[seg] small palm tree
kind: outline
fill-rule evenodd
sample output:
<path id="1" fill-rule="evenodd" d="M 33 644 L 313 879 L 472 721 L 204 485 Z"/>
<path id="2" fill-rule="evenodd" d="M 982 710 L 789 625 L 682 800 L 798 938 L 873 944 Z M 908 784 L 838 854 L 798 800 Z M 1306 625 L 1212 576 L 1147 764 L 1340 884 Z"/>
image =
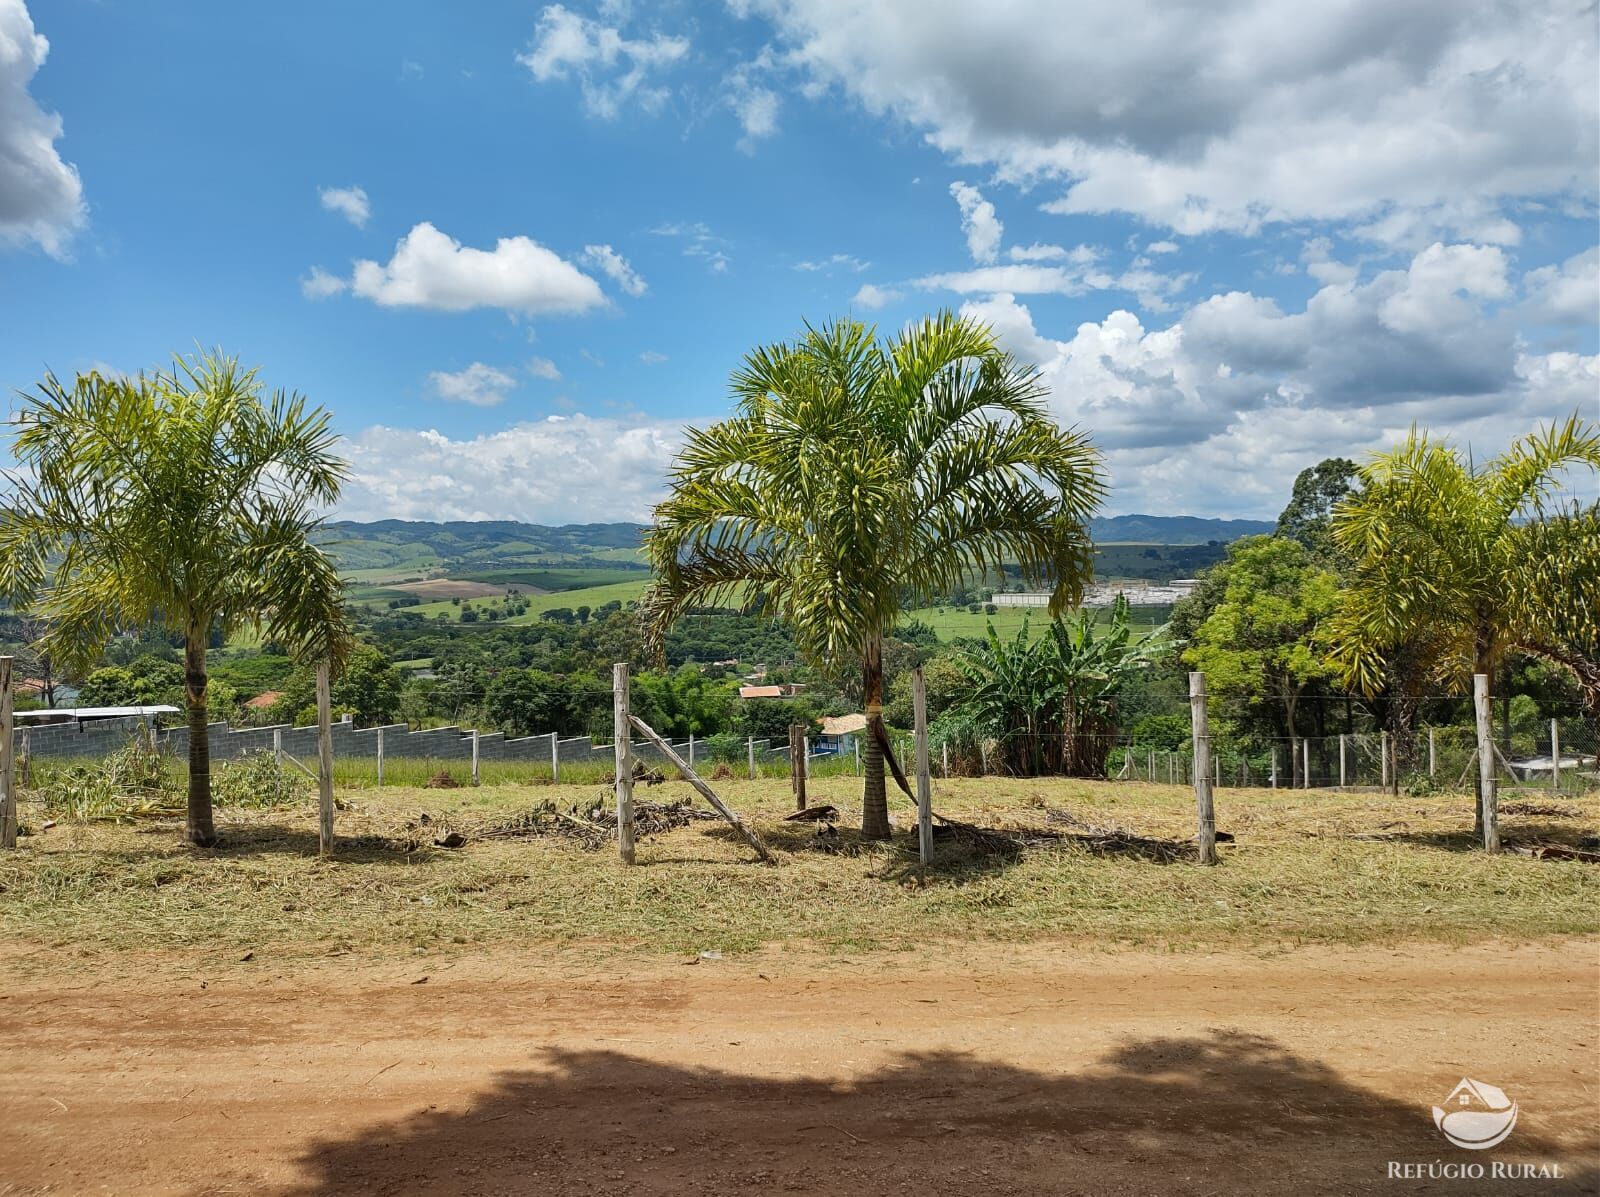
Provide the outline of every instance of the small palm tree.
<path id="1" fill-rule="evenodd" d="M 1355 564 L 1332 625 L 1332 662 L 1347 682 L 1370 694 L 1382 688 L 1387 661 L 1397 653 L 1420 654 L 1432 679 L 1463 689 L 1475 672 L 1492 677 L 1511 652 L 1524 648 L 1539 629 L 1530 627 L 1526 590 L 1539 584 L 1541 563 L 1529 555 L 1540 544 L 1528 525 L 1542 521 L 1574 468 L 1600 471 L 1600 427 L 1576 415 L 1520 438 L 1503 454 L 1478 467 L 1450 445 L 1414 428 L 1404 442 L 1361 467 L 1362 490 L 1334 510 L 1333 539 Z"/>
<path id="2" fill-rule="evenodd" d="M 1381 686 L 1386 653 L 1406 643 L 1428 642 L 1437 678 L 1461 684 L 1475 672 L 1492 675 L 1520 638 L 1517 594 L 1529 584 L 1526 523 L 1541 518 L 1573 467 L 1600 471 L 1600 427 L 1575 414 L 1563 422 L 1521 437 L 1502 455 L 1476 467 L 1454 447 L 1414 428 L 1403 443 L 1360 468 L 1363 490 L 1334 509 L 1334 543 L 1352 558 L 1355 570 L 1334 625 L 1334 660 L 1348 681 L 1372 692 Z"/>
<path id="3" fill-rule="evenodd" d="M 1049 420 L 1038 374 L 1001 351 L 988 327 L 947 313 L 917 323 L 885 343 L 863 324 L 847 320 L 812 329 L 796 342 L 757 349 L 732 378 L 737 413 L 726 421 L 690 433 L 646 542 L 657 580 L 644 605 L 657 635 L 685 610 L 735 599 L 787 620 L 807 658 L 837 672 L 860 668 L 869 726 L 865 759 L 862 833 L 871 839 L 889 836 L 883 753 L 883 639 L 903 613 L 1005 564 L 1016 564 L 1030 582 L 1051 586 L 1054 612 L 1076 600 L 1093 566 L 1086 525 L 1106 491 L 1097 454 L 1084 437 Z"/>
<path id="4" fill-rule="evenodd" d="M 44 645 L 60 662 L 79 671 L 91 666 L 113 634 L 154 623 L 182 636 L 189 745 L 187 840 L 202 846 L 214 843 L 208 734 L 206 649 L 210 638 L 252 623 L 303 658 L 338 660 L 348 641 L 338 572 L 312 539 L 322 524 L 321 509 L 335 501 L 346 473 L 327 412 L 283 391 L 265 397 L 255 372 L 218 353 L 177 360 L 172 370 L 128 379 L 85 373 L 67 385 L 51 374 L 22 400 L 12 451 L 21 468 L 8 476 L 12 492 L 0 517 L 0 593 L 15 605 L 30 607 L 52 621 Z"/>

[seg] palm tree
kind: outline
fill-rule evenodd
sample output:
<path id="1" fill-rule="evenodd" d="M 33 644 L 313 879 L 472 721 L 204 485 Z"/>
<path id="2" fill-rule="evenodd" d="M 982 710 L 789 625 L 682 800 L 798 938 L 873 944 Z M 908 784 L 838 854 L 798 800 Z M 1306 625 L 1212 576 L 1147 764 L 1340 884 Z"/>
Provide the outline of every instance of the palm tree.
<path id="1" fill-rule="evenodd" d="M 155 624 L 183 637 L 189 761 L 186 839 L 200 846 L 215 843 L 210 782 L 206 650 L 210 637 L 253 624 L 304 658 L 339 660 L 348 641 L 338 572 L 312 539 L 322 523 L 320 510 L 336 500 L 348 467 L 335 453 L 329 413 L 281 390 L 266 398 L 255 373 L 218 352 L 176 361 L 171 371 L 129 378 L 82 373 L 69 385 L 51 374 L 22 399 L 12 451 L 21 468 L 7 475 L 12 492 L 0 519 L 0 593 L 15 605 L 31 607 L 52 622 L 43 646 L 67 668 L 85 670 L 120 630 Z"/>
<path id="2" fill-rule="evenodd" d="M 1565 421 L 1524 435 L 1501 455 L 1477 467 L 1452 446 L 1413 428 L 1406 440 L 1390 452 L 1377 455 L 1360 470 L 1363 489 L 1334 510 L 1333 539 L 1355 565 L 1332 626 L 1332 661 L 1347 682 L 1370 694 L 1382 688 L 1387 658 L 1402 650 L 1422 652 L 1432 678 L 1460 688 L 1477 672 L 1492 678 L 1505 659 L 1531 636 L 1521 595 L 1537 582 L 1538 561 L 1530 561 L 1529 523 L 1541 521 L 1575 467 L 1600 471 L 1600 428 L 1575 413 Z"/>
<path id="3" fill-rule="evenodd" d="M 1038 374 L 1001 351 L 990 328 L 947 313 L 919 322 L 885 343 L 870 328 L 849 319 L 807 330 L 797 342 L 755 349 L 733 376 L 734 417 L 689 434 L 646 542 L 657 579 L 644 605 L 657 637 L 680 613 L 736 598 L 787 621 L 807 658 L 838 673 L 859 667 L 869 725 L 864 773 L 862 835 L 882 839 L 890 834 L 884 778 L 883 641 L 901 615 L 979 575 L 1014 564 L 1030 582 L 1052 586 L 1052 612 L 1076 600 L 1092 569 L 1092 549 L 1085 526 L 1106 491 L 1097 453 L 1084 437 L 1049 420 Z"/>

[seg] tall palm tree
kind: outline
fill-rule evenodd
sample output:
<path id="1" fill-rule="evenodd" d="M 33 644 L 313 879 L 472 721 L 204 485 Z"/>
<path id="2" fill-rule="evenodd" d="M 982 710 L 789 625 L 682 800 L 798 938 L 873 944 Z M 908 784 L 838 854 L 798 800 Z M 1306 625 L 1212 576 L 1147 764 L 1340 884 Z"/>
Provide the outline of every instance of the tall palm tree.
<path id="1" fill-rule="evenodd" d="M 91 666 L 113 634 L 153 623 L 182 636 L 189 745 L 187 839 L 200 846 L 214 843 L 208 734 L 206 649 L 210 638 L 253 623 L 304 658 L 340 660 L 348 642 L 338 572 L 312 540 L 347 474 L 327 412 L 292 393 L 266 395 L 254 372 L 218 352 L 176 361 L 170 371 L 130 378 L 83 374 L 68 385 L 51 374 L 22 399 L 12 451 L 21 468 L 7 475 L 11 491 L 0 514 L 0 592 L 15 605 L 30 607 L 52 621 L 44 646 L 69 669 Z"/>
<path id="2" fill-rule="evenodd" d="M 644 605 L 657 635 L 685 610 L 735 598 L 787 620 L 807 658 L 839 672 L 860 668 L 869 726 L 865 758 L 862 833 L 874 839 L 890 835 L 884 777 L 883 641 L 900 616 L 982 573 L 1012 564 L 1032 583 L 1051 586 L 1053 613 L 1076 601 L 1093 565 L 1086 523 L 1106 492 L 1097 454 L 1086 438 L 1049 420 L 1039 375 L 1000 350 L 990 328 L 946 313 L 917 323 L 887 341 L 850 319 L 810 329 L 797 341 L 753 350 L 731 380 L 737 408 L 732 418 L 689 433 L 646 542 L 657 580 Z"/>
<path id="3" fill-rule="evenodd" d="M 1334 510 L 1333 540 L 1355 563 L 1332 626 L 1332 661 L 1347 682 L 1372 694 L 1382 687 L 1387 657 L 1404 648 L 1423 652 L 1433 679 L 1462 689 L 1476 672 L 1490 677 L 1530 635 L 1523 593 L 1537 581 L 1538 563 L 1527 556 L 1538 542 L 1528 534 L 1529 523 L 1543 520 L 1575 470 L 1600 471 L 1600 427 L 1577 414 L 1517 439 L 1505 453 L 1477 466 L 1451 445 L 1413 428 L 1406 440 L 1390 452 L 1378 454 L 1360 470 L 1363 489 Z"/>

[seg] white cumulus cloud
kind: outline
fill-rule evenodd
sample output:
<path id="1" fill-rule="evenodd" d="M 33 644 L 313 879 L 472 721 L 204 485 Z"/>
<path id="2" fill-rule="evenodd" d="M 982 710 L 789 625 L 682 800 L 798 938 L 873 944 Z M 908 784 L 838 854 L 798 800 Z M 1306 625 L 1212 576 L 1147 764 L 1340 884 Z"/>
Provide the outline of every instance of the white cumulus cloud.
<path id="1" fill-rule="evenodd" d="M 319 188 L 319 196 L 322 207 L 326 210 L 340 215 L 358 228 L 364 227 L 370 216 L 370 200 L 364 189 L 358 186 L 345 188 Z"/>
<path id="2" fill-rule="evenodd" d="M 903 299 L 903 292 L 891 287 L 881 287 L 869 283 L 861 286 L 851 299 L 853 305 L 870 310 L 876 310 Z"/>
<path id="3" fill-rule="evenodd" d="M 960 208 L 963 228 L 970 254 L 977 263 L 995 262 L 1003 234 L 1003 228 L 993 204 L 985 199 L 977 189 L 961 181 L 950 184 L 950 193 Z"/>
<path id="4" fill-rule="evenodd" d="M 580 260 L 610 277 L 622 291 L 636 299 L 647 291 L 647 284 L 634 270 L 624 257 L 613 249 L 609 244 L 587 245 Z"/>
<path id="5" fill-rule="evenodd" d="M 443 400 L 466 403 L 474 406 L 489 407 L 497 405 L 506 399 L 509 392 L 518 385 L 515 375 L 479 362 L 474 362 L 463 370 L 455 372 L 434 371 L 427 378 L 434 395 Z"/>
<path id="6" fill-rule="evenodd" d="M 70 240 L 86 219 L 86 206 L 77 168 L 63 160 L 56 145 L 64 130 L 60 116 L 42 110 L 27 89 L 48 54 L 49 42 L 36 31 L 24 0 L 0 0 L 0 246 L 33 244 L 54 257 L 65 257 Z"/>
<path id="7" fill-rule="evenodd" d="M 592 417 L 577 414 L 521 423 L 497 432 L 457 439 L 438 431 L 373 426 L 344 443 L 353 472 L 340 503 L 339 516 L 355 519 L 516 519 L 543 523 L 648 520 L 653 506 L 665 494 L 667 469 L 682 440 L 682 426 L 672 422 Z"/>
<path id="8" fill-rule="evenodd" d="M 1600 387 L 1600 357 L 1568 352 L 1531 353 L 1518 336 L 1505 301 L 1512 296 L 1504 255 L 1496 246 L 1438 245 L 1421 250 L 1404 267 L 1380 272 L 1367 283 L 1330 282 L 1297 311 L 1244 291 L 1217 295 L 1191 306 L 1168 328 L 1147 328 L 1133 312 L 1116 311 L 1055 337 L 1039 330 L 1029 309 L 1008 292 L 970 300 L 962 309 L 992 324 L 1004 345 L 1041 369 L 1059 419 L 1083 427 L 1107 452 L 1120 509 L 1169 509 L 1203 514 L 1272 515 L 1286 499 L 1286 479 L 1326 456 L 1358 457 L 1392 443 L 1415 421 L 1490 453 L 1536 424 L 1593 404 Z"/>
<path id="9" fill-rule="evenodd" d="M 399 241 L 389 262 L 357 261 L 351 283 L 352 293 L 384 306 L 407 306 L 455 312 L 488 307 L 531 315 L 576 314 L 605 305 L 606 299 L 595 280 L 547 248 L 523 235 L 499 239 L 493 251 L 465 247 L 427 222 L 417 225 Z"/>
<path id="10" fill-rule="evenodd" d="M 668 97 L 667 89 L 650 83 L 651 76 L 684 58 L 690 49 L 688 39 L 656 33 L 644 38 L 624 37 L 620 27 L 591 19 L 556 3 L 543 9 L 530 47 L 516 58 L 541 83 L 577 78 L 587 111 L 604 119 L 615 119 L 630 101 L 650 111 L 659 108 Z"/>
<path id="11" fill-rule="evenodd" d="M 1141 0 L 1110 6 L 1085 0 L 1016 0 L 1002 5 L 904 0 L 745 0 L 744 9 L 771 22 L 786 63 L 806 76 L 812 92 L 835 90 L 876 114 L 904 120 L 957 161 L 993 167 L 1003 178 L 1055 187 L 1048 210 L 1063 213 L 1125 212 L 1189 235 L 1311 219 L 1350 222 L 1372 238 L 1415 246 L 1452 237 L 1509 244 L 1519 235 L 1511 215 L 1519 201 L 1557 196 L 1592 209 L 1600 186 L 1600 61 L 1594 5 L 1587 0 L 1518 4 L 1495 0 L 1350 0 L 1332 5 L 1297 0 L 1232 0 L 1186 5 Z"/>
<path id="12" fill-rule="evenodd" d="M 320 266 L 313 266 L 300 282 L 301 291 L 306 298 L 315 300 L 324 299 L 342 293 L 350 287 L 347 280 L 329 272 Z"/>

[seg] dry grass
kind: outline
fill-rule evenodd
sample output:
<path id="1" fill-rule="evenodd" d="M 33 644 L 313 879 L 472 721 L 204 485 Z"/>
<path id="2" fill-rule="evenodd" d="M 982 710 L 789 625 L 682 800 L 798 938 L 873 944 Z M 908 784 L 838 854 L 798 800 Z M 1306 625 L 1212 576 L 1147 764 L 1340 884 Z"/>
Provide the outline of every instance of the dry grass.
<path id="1" fill-rule="evenodd" d="M 822 850 L 813 825 L 782 822 L 790 804 L 786 782 L 719 782 L 718 788 L 777 849 L 778 867 L 760 866 L 721 823 L 699 823 L 642 840 L 635 869 L 565 838 L 470 840 L 465 848 L 403 850 L 419 814 L 430 814 L 423 840 L 447 827 L 467 829 L 550 800 L 581 808 L 604 799 L 598 784 L 344 791 L 335 858 L 317 858 L 314 805 L 219 812 L 224 846 L 207 852 L 184 847 L 173 820 L 59 826 L 24 839 L 19 851 L 0 855 L 0 920 L 15 941 L 95 952 L 179 948 L 302 956 L 344 951 L 451 950 L 460 945 L 594 945 L 651 952 L 742 951 L 773 943 L 801 943 L 826 950 L 908 948 L 927 939 L 1005 941 L 1048 939 L 1180 949 L 1324 942 L 1464 941 L 1582 934 L 1600 930 L 1600 866 L 1471 851 L 1469 800 L 1225 789 L 1218 792 L 1219 827 L 1235 835 L 1218 868 L 1095 855 L 1075 846 L 1037 848 L 1005 861 L 946 845 L 935 869 L 919 871 L 906 834 L 889 846 L 861 845 L 845 830 L 833 851 Z M 1065 809 L 1086 822 L 1183 840 L 1192 835 L 1192 794 L 1183 789 L 1141 784 L 987 779 L 936 783 L 936 810 L 986 826 L 1044 826 L 1047 809 Z M 1541 804 L 1546 813 L 1505 817 L 1507 840 L 1576 843 L 1600 825 L 1600 798 Z M 848 828 L 859 812 L 856 780 L 815 779 L 811 801 L 839 805 Z M 677 782 L 639 791 L 652 801 L 688 797 L 688 786 Z M 23 805 L 23 822 L 38 827 L 43 815 Z M 911 821 L 903 802 L 895 821 Z"/>

